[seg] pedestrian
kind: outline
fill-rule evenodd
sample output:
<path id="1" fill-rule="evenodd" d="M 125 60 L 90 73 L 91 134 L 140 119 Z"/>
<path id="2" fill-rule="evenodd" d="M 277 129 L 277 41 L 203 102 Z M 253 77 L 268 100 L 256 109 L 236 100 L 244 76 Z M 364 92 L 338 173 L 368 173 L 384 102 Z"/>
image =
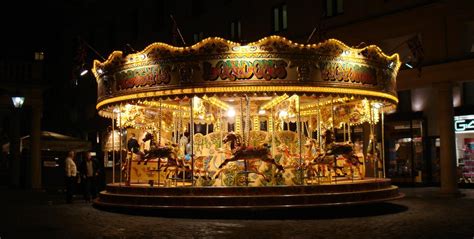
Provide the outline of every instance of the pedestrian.
<path id="1" fill-rule="evenodd" d="M 140 145 L 136 137 L 135 133 L 131 133 L 131 136 L 127 143 L 127 148 L 129 153 L 130 152 L 141 157 L 137 160 L 143 160 L 144 154 L 141 150 L 140 152 Z M 132 159 L 134 158 L 132 157 L 131 157 Z"/>
<path id="2" fill-rule="evenodd" d="M 90 152 L 86 152 L 85 155 L 85 160 L 82 161 L 81 168 L 81 173 L 83 181 L 84 189 L 84 198 L 86 202 L 89 202 L 97 196 L 97 180 L 99 173 L 98 168 L 99 166 L 97 160 L 93 157 L 92 156 Z"/>
<path id="3" fill-rule="evenodd" d="M 189 131 L 188 133 L 187 131 L 183 133 L 179 141 L 179 145 L 180 153 L 181 151 L 183 155 L 186 155 L 187 151 L 187 149 L 186 149 L 189 142 Z"/>
<path id="4" fill-rule="evenodd" d="M 127 143 L 127 147 L 129 151 L 133 153 L 138 154 L 140 150 L 140 146 L 136 137 L 135 133 L 131 133 L 131 137 L 129 139 Z"/>
<path id="5" fill-rule="evenodd" d="M 75 161 L 74 163 L 75 152 L 73 151 L 69 151 L 65 161 L 66 191 L 66 202 L 68 203 L 72 203 L 73 194 L 74 194 L 75 185 L 77 181 L 77 169 Z"/>

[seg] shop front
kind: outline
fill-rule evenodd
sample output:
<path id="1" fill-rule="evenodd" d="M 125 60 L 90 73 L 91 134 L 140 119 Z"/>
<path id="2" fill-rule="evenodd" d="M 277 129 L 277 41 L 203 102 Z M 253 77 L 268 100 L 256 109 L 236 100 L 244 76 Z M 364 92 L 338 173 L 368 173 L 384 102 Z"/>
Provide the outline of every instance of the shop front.
<path id="1" fill-rule="evenodd" d="M 458 182 L 461 184 L 467 184 L 474 185 L 474 115 L 462 115 L 454 117 L 454 124 L 456 139 L 456 158 L 457 172 Z"/>
<path id="2" fill-rule="evenodd" d="M 387 150 L 385 153 L 387 167 L 386 172 L 395 184 L 404 185 L 416 185 L 433 183 L 433 174 L 430 169 L 429 155 L 428 150 L 429 137 L 426 137 L 426 120 L 420 117 L 411 117 L 407 119 L 390 120 L 386 122 L 385 132 L 385 142 Z"/>
<path id="3" fill-rule="evenodd" d="M 402 117 L 396 114 L 388 116 L 384 131 L 385 137 L 385 143 L 387 150 L 385 151 L 386 173 L 396 185 L 412 186 L 419 185 L 440 185 L 440 140 L 439 136 L 427 136 L 427 124 L 431 122 L 423 117 L 421 113 L 414 113 L 407 117 Z M 454 117 L 454 122 L 456 157 L 457 175 L 459 186 L 464 186 L 469 187 L 474 186 L 474 114 L 462 114 Z"/>

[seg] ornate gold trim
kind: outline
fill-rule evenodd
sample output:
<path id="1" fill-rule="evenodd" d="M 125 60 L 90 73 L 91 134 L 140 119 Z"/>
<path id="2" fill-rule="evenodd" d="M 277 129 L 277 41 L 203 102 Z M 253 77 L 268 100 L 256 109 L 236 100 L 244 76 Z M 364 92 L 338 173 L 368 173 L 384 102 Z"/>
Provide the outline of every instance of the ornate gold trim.
<path id="1" fill-rule="evenodd" d="M 321 87 L 316 87 L 310 86 L 306 87 L 296 86 L 241 86 L 229 87 L 225 86 L 221 87 L 191 88 L 181 89 L 177 89 L 158 91 L 138 93 L 120 96 L 115 97 L 103 100 L 97 103 L 96 108 L 98 110 L 107 105 L 134 100 L 142 100 L 150 98 L 159 97 L 195 95 L 206 95 L 230 93 L 246 93 L 279 92 L 286 93 L 288 92 L 305 94 L 308 93 L 323 93 L 327 94 L 350 95 L 384 98 L 391 101 L 391 102 L 398 103 L 398 98 L 391 94 L 368 90 L 345 88 Z"/>

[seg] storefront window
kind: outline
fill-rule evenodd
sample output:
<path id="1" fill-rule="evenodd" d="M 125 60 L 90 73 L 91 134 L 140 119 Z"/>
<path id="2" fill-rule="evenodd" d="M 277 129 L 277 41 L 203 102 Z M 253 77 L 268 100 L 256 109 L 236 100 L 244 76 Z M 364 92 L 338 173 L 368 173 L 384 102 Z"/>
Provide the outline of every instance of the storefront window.
<path id="1" fill-rule="evenodd" d="M 466 116 L 456 116 L 454 119 L 455 124 L 456 144 L 456 155 L 458 171 L 458 179 L 460 183 L 474 183 L 474 115 L 468 115 Z"/>
<path id="2" fill-rule="evenodd" d="M 387 152 L 386 153 L 387 173 L 388 177 L 392 178 L 394 182 L 407 183 L 423 183 L 426 179 L 426 166 L 423 147 L 424 143 L 423 136 L 423 120 L 414 120 L 408 121 L 388 122 L 385 127 L 386 133 Z"/>
<path id="3" fill-rule="evenodd" d="M 438 137 L 430 137 L 427 139 L 428 143 L 428 149 L 429 149 L 427 158 L 430 159 L 428 166 L 431 168 L 427 171 L 429 171 L 431 175 L 430 174 L 429 182 L 439 184 L 440 182 L 440 138 Z"/>

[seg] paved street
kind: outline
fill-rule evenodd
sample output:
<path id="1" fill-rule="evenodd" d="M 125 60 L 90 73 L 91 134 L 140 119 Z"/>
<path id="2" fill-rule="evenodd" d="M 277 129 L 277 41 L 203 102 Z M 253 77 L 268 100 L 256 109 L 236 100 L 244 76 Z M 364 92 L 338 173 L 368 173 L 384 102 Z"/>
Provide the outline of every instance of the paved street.
<path id="1" fill-rule="evenodd" d="M 365 238 L 474 238 L 474 189 L 463 189 L 464 198 L 441 198 L 436 195 L 437 188 L 403 188 L 406 198 L 392 202 L 374 205 L 325 209 L 277 211 L 240 212 L 214 213 L 198 212 L 174 214 L 174 217 L 168 213 L 147 216 L 127 215 L 102 211 L 94 208 L 77 196 L 73 204 L 65 204 L 63 195 L 19 191 L 1 190 L 0 239 L 15 238 Z"/>

